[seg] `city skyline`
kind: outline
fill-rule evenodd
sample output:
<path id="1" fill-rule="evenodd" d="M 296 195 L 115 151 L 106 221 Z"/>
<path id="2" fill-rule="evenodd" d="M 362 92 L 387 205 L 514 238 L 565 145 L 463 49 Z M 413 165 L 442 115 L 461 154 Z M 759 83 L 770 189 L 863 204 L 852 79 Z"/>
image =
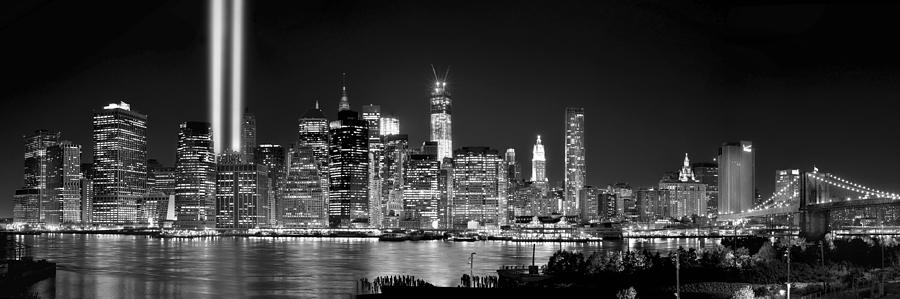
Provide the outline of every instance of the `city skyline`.
<path id="1" fill-rule="evenodd" d="M 684 100 L 667 105 L 665 95 L 647 96 L 636 87 L 628 90 L 595 88 L 579 68 L 565 79 L 578 79 L 559 88 L 544 89 L 536 94 L 546 98 L 578 98 L 571 95 L 600 92 L 587 101 L 516 101 L 530 97 L 515 93 L 544 76 L 512 82 L 523 77 L 510 75 L 499 82 L 476 83 L 482 77 L 464 57 L 452 55 L 414 58 L 401 62 L 397 71 L 390 71 L 392 80 L 384 79 L 365 62 L 354 59 L 319 68 L 322 72 L 311 72 L 302 77 L 325 87 L 299 88 L 278 78 L 279 94 L 269 98 L 258 80 L 275 77 L 283 68 L 260 72 L 270 63 L 256 52 L 248 61 L 247 107 L 258 116 L 258 142 L 289 146 L 295 135 L 296 119 L 318 99 L 326 111 L 335 111 L 334 74 L 346 71 L 354 77 L 354 103 L 381 105 L 384 112 L 397 116 L 403 124 L 399 132 L 410 136 L 410 145 L 416 145 L 427 139 L 427 119 L 420 117 L 426 107 L 424 100 L 430 85 L 428 64 L 453 66 L 447 86 L 454 92 L 454 150 L 463 146 L 487 146 L 498 149 L 513 148 L 520 153 L 528 153 L 535 135 L 542 134 L 547 153 L 548 177 L 555 182 L 561 182 L 563 175 L 563 129 L 559 116 L 566 106 L 583 106 L 590 116 L 586 122 L 587 174 L 586 185 L 600 186 L 628 181 L 633 186 L 652 186 L 664 171 L 673 170 L 671 166 L 686 151 L 698 162 L 710 161 L 720 143 L 731 140 L 751 140 L 760 151 L 757 161 L 757 184 L 764 197 L 774 191 L 772 176 L 777 169 L 809 169 L 814 165 L 835 173 L 857 178 L 887 190 L 898 190 L 892 175 L 866 165 L 876 163 L 889 166 L 895 157 L 888 154 L 896 137 L 883 142 L 865 129 L 845 142 L 821 145 L 824 136 L 860 121 L 850 107 L 849 117 L 821 124 L 822 132 L 785 141 L 793 132 L 776 132 L 769 137 L 769 131 L 779 123 L 800 124 L 816 120 L 808 117 L 804 122 L 793 122 L 803 107 L 786 108 L 789 113 L 762 115 L 753 106 L 730 121 L 720 117 L 698 118 L 681 124 L 694 129 L 679 136 L 660 138 L 668 127 L 664 113 L 652 113 L 608 99 L 649 96 L 637 102 L 651 103 L 663 110 L 673 110 L 690 114 L 696 104 L 721 105 L 709 96 L 700 102 Z M 193 39 L 188 32 L 186 45 L 165 44 L 161 54 L 128 52 L 124 46 L 134 43 L 134 34 L 123 34 L 124 41 L 107 36 L 114 59 L 87 69 L 85 77 L 55 77 L 59 80 L 77 80 L 82 87 L 67 89 L 72 83 L 37 94 L 25 92 L 41 83 L 26 82 L 25 87 L 4 87 L 4 98 L 35 105 L 13 104 L 11 111 L 23 111 L 7 118 L 2 138 L 11 144 L 21 144 L 21 136 L 39 129 L 61 131 L 64 138 L 82 146 L 82 162 L 89 162 L 91 156 L 89 114 L 102 105 L 124 99 L 149 118 L 150 159 L 159 159 L 165 166 L 174 166 L 178 122 L 207 121 L 204 60 L 198 56 L 177 57 L 183 46 L 201 55 L 203 26 L 196 26 Z M 128 71 L 127 65 L 143 66 L 168 55 L 175 61 L 190 61 L 187 78 L 194 83 L 183 95 L 147 90 L 172 83 L 146 72 Z M 203 11 L 199 4 L 165 4 L 149 15 L 148 23 L 174 18 L 189 23 L 199 21 Z M 21 183 L 21 145 L 2 150 L 3 162 L 13 166 L 3 172 L 0 191 L 11 196 Z M 248 44 L 263 47 L 247 51 L 274 51 L 265 47 L 266 27 L 276 36 L 288 32 L 257 18 L 247 38 Z M 896 128 L 895 119 L 872 117 L 861 128 Z M 121 72 L 128 81 L 143 76 L 145 81 L 118 85 L 115 80 L 106 84 L 99 79 L 108 74 Z M 642 114 L 660 119 L 635 125 L 625 125 L 622 115 Z M 254 3 L 248 18 L 272 12 L 271 4 Z M 862 94 L 862 87 L 885 87 L 874 83 L 837 85 Z M 0 216 L 11 217 L 10 201 L 1 201 Z M 785 71 L 785 75 L 798 76 L 801 83 L 811 78 L 801 72 Z M 706 117 L 721 109 L 699 108 L 697 114 Z M 133 31 L 141 32 L 147 24 L 126 22 Z M 845 145 L 867 141 L 877 146 L 864 148 Z M 495 128 L 496 134 L 477 134 L 483 126 Z M 178 69 L 165 64 L 157 70 L 162 74 Z M 883 105 L 876 97 L 862 99 L 863 103 Z M 516 116 L 492 119 L 491 113 L 499 112 Z M 183 109 L 171 111 L 172 100 L 184 104 Z M 613 169 L 596 169 L 597 165 L 613 164 Z M 93 65 L 89 54 L 78 60 Z M 867 114 L 884 112 L 867 106 Z M 511 69 L 503 72 L 490 70 L 491 74 L 512 74 Z M 829 112 L 828 108 L 812 107 L 822 114 Z M 141 8 L 131 8 L 130 13 L 142 14 Z M 34 118 L 22 122 L 19 114 Z M 849 161 L 846 154 L 863 160 Z M 741 119 L 749 124 L 736 125 Z M 529 54 L 514 51 L 515 56 Z M 57 109 L 36 109 L 42 106 Z"/>

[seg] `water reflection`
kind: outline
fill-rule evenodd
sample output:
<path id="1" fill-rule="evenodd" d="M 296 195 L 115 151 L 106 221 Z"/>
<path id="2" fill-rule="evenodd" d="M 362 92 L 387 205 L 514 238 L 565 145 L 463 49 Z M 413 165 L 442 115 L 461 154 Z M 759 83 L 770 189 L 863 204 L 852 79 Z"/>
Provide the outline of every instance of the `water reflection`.
<path id="1" fill-rule="evenodd" d="M 469 242 L 424 241 L 420 242 L 379 242 L 375 239 L 263 238 L 247 238 L 227 237 L 187 239 L 160 239 L 143 236 L 46 234 L 41 236 L 20 236 L 20 241 L 32 246 L 32 255 L 57 262 L 56 295 L 62 298 L 195 298 L 264 296 L 269 297 L 353 297 L 358 278 L 385 275 L 411 275 L 445 286 L 456 286 L 461 275 L 469 272 L 468 258 L 471 252 L 477 252 L 473 269 L 476 275 L 494 275 L 501 265 L 531 264 L 533 244 L 536 263 L 544 263 L 557 249 L 578 250 L 586 254 L 616 250 L 639 250 L 664 251 L 683 247 L 714 246 L 719 240 L 681 239 L 632 239 L 587 243 L 519 243 L 499 241 Z"/>

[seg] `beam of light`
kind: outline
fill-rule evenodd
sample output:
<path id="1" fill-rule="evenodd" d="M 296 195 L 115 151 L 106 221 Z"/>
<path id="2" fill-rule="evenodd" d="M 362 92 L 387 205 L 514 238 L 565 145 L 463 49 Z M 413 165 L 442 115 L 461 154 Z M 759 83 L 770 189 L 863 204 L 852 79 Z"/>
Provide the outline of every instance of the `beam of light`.
<path id="1" fill-rule="evenodd" d="M 231 127 L 231 149 L 235 152 L 240 152 L 241 148 L 242 101 L 243 83 L 243 14 L 244 0 L 232 0 L 231 41 L 231 116 L 232 120 Z"/>
<path id="2" fill-rule="evenodd" d="M 213 140 L 214 150 L 216 154 L 222 153 L 223 133 L 222 121 L 223 93 L 223 70 L 224 48 L 224 29 L 225 21 L 223 0 L 209 0 L 210 12 L 209 23 L 210 37 L 209 86 L 210 90 L 211 114 L 213 133 Z"/>

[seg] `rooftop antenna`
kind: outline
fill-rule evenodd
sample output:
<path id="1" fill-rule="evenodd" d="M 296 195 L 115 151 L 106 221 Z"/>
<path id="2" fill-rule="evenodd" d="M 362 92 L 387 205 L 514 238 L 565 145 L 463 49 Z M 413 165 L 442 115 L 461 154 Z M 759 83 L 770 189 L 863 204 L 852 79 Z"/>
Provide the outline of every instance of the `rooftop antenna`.
<path id="1" fill-rule="evenodd" d="M 432 69 L 434 79 L 436 82 L 439 81 L 438 77 L 437 77 L 435 68 L 433 64 L 430 64 L 430 65 Z"/>
<path id="2" fill-rule="evenodd" d="M 445 70 L 445 75 L 442 81 L 445 82 L 446 82 L 449 76 L 449 73 L 450 67 L 448 64 L 446 71 Z"/>

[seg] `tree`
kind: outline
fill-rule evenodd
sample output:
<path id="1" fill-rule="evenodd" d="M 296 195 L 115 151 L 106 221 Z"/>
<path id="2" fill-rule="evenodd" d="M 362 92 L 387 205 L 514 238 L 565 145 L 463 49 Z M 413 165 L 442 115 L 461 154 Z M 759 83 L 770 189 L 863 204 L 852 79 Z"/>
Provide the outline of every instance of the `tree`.
<path id="1" fill-rule="evenodd" d="M 632 287 L 629 287 L 629 288 L 621 290 L 616 294 L 616 298 L 619 299 L 635 299 L 637 298 L 637 294 L 636 290 Z"/>
<path id="2" fill-rule="evenodd" d="M 755 298 L 755 295 L 752 289 L 749 285 L 742 287 L 734 292 L 732 299 L 751 299 Z"/>
<path id="3" fill-rule="evenodd" d="M 584 274 L 586 267 L 586 263 L 583 254 L 579 252 L 575 252 L 560 250 L 551 256 L 545 273 L 552 275 L 563 275 Z"/>

